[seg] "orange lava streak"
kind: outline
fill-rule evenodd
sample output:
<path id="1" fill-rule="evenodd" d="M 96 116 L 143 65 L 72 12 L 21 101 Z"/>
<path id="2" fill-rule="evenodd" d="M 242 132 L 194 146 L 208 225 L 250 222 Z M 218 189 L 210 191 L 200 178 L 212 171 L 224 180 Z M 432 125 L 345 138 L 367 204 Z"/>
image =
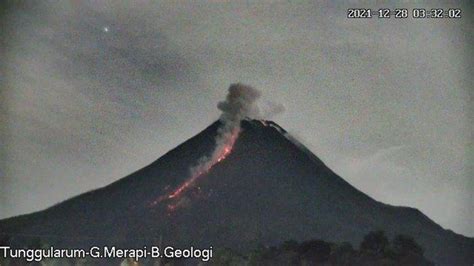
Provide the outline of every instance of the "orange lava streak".
<path id="1" fill-rule="evenodd" d="M 239 128 L 233 130 L 231 136 L 227 139 L 226 139 L 224 144 L 215 151 L 209 161 L 197 166 L 198 167 L 193 168 L 191 177 L 173 191 L 167 194 L 160 197 L 150 205 L 156 205 L 164 200 L 171 199 L 175 199 L 182 195 L 186 190 L 192 187 L 197 179 L 202 175 L 206 173 L 216 164 L 220 162 L 226 158 L 231 152 L 239 133 Z M 176 209 L 177 205 L 175 204 L 168 204 L 168 210 L 172 211 Z"/>

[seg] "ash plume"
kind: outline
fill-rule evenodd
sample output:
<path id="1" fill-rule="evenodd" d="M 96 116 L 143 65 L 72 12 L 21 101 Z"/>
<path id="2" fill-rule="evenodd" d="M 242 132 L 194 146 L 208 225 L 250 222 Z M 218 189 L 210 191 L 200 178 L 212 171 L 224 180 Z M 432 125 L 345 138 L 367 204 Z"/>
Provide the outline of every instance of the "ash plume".
<path id="1" fill-rule="evenodd" d="M 210 157 L 206 156 L 202 157 L 196 166 L 191 169 L 191 175 L 196 176 L 208 171 L 213 165 L 226 157 L 230 152 L 237 138 L 240 131 L 240 122 L 247 117 L 259 117 L 259 110 L 255 103 L 261 94 L 259 90 L 257 90 L 250 86 L 239 83 L 230 85 L 225 101 L 219 102 L 217 106 L 222 112 L 220 119 L 221 124 L 217 132 L 217 135 L 215 140 L 216 146 Z"/>

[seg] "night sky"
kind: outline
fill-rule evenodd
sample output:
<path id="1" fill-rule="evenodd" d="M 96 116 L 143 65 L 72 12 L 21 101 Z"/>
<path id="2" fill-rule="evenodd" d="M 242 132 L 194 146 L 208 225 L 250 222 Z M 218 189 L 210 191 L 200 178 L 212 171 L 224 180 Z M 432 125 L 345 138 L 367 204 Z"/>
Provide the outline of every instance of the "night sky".
<path id="1" fill-rule="evenodd" d="M 19 1 L 5 6 L 1 23 L 0 176 L 0 218 L 40 210 L 83 192 L 106 185 L 148 164 L 205 128 L 220 116 L 215 104 L 224 98 L 231 83 L 242 82 L 261 90 L 260 106 L 262 113 L 275 113 L 270 117 L 306 145 L 332 169 L 357 188 L 378 200 L 390 204 L 417 207 L 441 226 L 474 237 L 474 200 L 472 124 L 473 73 L 469 43 L 474 42 L 468 5 L 428 2 L 414 6 L 406 2 L 381 6 L 370 6 L 361 2 L 338 5 L 328 2 L 293 4 L 288 1 L 257 3 L 250 1 L 237 3 L 218 1 L 196 3 L 179 1 L 85 1 L 81 4 L 63 1 Z M 395 8 L 434 7 L 461 7 L 464 11 L 462 19 L 347 19 L 346 14 L 349 7 Z M 271 111 L 284 105 L 285 111 L 278 114 Z"/>

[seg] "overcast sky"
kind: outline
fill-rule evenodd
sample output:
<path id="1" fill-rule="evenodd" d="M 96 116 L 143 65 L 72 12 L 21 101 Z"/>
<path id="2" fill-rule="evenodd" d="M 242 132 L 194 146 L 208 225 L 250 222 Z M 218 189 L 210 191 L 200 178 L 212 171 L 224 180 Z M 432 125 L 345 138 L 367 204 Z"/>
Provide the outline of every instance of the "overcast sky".
<path id="1" fill-rule="evenodd" d="M 43 4 L 25 4 L 12 7 L 3 15 L 2 30 L 0 130 L 0 218 L 39 210 L 83 192 L 106 185 L 150 163 L 171 149 L 196 134 L 218 118 L 217 102 L 225 97 L 229 83 L 241 81 L 262 91 L 261 106 L 282 103 L 287 111 L 272 118 L 306 145 L 332 169 L 360 190 L 385 203 L 416 207 L 442 226 L 466 235 L 474 236 L 472 112 L 473 73 L 469 43 L 473 43 L 473 29 L 467 7 L 456 3 L 419 2 L 416 6 L 403 2 L 397 4 L 372 6 L 358 2 L 340 5 L 329 2 L 294 4 L 289 1 L 256 3 L 252 1 L 237 3 L 218 1 L 195 4 L 169 0 L 161 4 L 156 1 L 84 1 L 80 4 L 63 1 L 41 1 Z M 346 14 L 348 7 L 442 7 L 463 7 L 463 19 L 347 19 Z"/>

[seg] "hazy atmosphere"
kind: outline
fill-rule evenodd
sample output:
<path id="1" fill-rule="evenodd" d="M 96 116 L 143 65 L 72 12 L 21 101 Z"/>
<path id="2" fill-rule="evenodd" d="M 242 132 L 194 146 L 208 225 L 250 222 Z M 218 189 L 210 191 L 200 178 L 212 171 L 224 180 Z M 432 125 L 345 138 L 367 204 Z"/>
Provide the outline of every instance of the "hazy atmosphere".
<path id="1" fill-rule="evenodd" d="M 217 103 L 224 98 L 231 83 L 240 82 L 250 85 L 263 92 L 259 102 L 262 113 L 275 113 L 271 118 L 308 147 L 332 169 L 355 187 L 379 201 L 394 205 L 411 206 L 417 208 L 443 227 L 468 236 L 474 236 L 474 195 L 472 133 L 472 103 L 473 73 L 469 43 L 473 43 L 471 15 L 468 5 L 428 2 L 414 6 L 405 2 L 382 6 L 371 6 L 362 3 L 336 4 L 329 2 L 293 4 L 286 1 L 261 3 L 212 1 L 207 3 L 134 1 L 85 1 L 81 4 L 63 1 L 20 2 L 24 4 L 10 4 L 2 15 L 2 37 L 0 124 L 0 219 L 43 209 L 80 193 L 109 184 L 148 164 L 205 128 L 220 116 Z M 462 19 L 441 20 L 431 19 L 347 19 L 346 14 L 349 7 L 461 7 L 464 11 Z"/>

